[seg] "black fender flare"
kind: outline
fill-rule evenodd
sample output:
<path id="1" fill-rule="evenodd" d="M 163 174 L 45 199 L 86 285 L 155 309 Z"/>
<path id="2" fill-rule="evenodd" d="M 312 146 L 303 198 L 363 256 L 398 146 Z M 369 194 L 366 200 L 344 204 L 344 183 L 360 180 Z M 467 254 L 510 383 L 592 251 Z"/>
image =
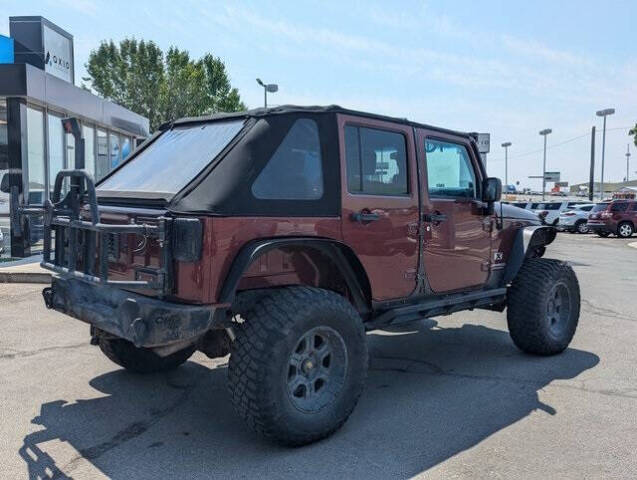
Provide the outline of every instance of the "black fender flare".
<path id="1" fill-rule="evenodd" d="M 526 258 L 533 252 L 535 248 L 548 245 L 553 242 L 557 235 L 557 231 L 555 227 L 547 225 L 540 225 L 538 226 L 529 226 L 522 228 L 518 231 L 514 240 L 505 271 L 503 280 L 503 284 L 506 285 L 514 279 Z"/>
<path id="2" fill-rule="evenodd" d="M 358 258 L 348 245 L 335 240 L 317 237 L 298 237 L 282 237 L 254 240 L 244 245 L 236 256 L 224 281 L 219 298 L 219 303 L 231 305 L 235 299 L 236 291 L 242 276 L 256 258 L 271 250 L 283 247 L 293 247 L 297 246 L 316 250 L 330 257 L 343 276 L 351 294 L 354 307 L 363 315 L 370 313 L 371 291 L 369 280 L 363 266 Z"/>

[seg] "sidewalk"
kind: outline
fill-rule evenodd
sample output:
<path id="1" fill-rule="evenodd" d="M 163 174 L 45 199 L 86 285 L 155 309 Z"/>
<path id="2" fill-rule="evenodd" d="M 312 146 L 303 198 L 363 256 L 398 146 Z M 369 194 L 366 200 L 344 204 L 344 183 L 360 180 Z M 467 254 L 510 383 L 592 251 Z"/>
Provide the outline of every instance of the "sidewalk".
<path id="1" fill-rule="evenodd" d="M 51 283 L 51 273 L 39 266 L 42 259 L 40 255 L 24 259 L 18 260 L 14 262 L 0 262 L 0 283 Z"/>

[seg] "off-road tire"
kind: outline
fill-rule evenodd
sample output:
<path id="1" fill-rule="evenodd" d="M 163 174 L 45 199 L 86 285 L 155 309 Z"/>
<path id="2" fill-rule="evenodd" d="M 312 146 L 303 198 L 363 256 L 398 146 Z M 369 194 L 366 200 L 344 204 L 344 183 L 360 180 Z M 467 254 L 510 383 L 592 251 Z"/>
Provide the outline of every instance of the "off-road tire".
<path id="1" fill-rule="evenodd" d="M 178 351 L 165 357 L 161 357 L 149 349 L 136 347 L 129 341 L 122 339 L 117 339 L 99 338 L 99 344 L 100 350 L 113 362 L 129 371 L 140 374 L 144 374 L 167 371 L 176 368 L 188 360 L 197 347 L 194 345 Z"/>
<path id="2" fill-rule="evenodd" d="M 580 234 L 585 234 L 589 232 L 589 229 L 588 229 L 586 220 L 580 220 L 575 223 L 575 228 L 574 233 L 576 232 Z"/>
<path id="3" fill-rule="evenodd" d="M 598 231 L 596 232 L 599 237 L 605 238 L 609 236 L 610 236 L 611 232 L 607 231 Z"/>
<path id="4" fill-rule="evenodd" d="M 629 238 L 633 235 L 634 231 L 633 223 L 625 221 L 619 224 L 617 228 L 617 232 L 616 233 L 618 237 L 623 238 Z"/>
<path id="5" fill-rule="evenodd" d="M 258 299 L 246 314 L 245 322 L 237 326 L 228 369 L 228 383 L 230 396 L 236 410 L 253 430 L 284 445 L 297 446 L 317 441 L 330 435 L 340 428 L 351 414 L 362 392 L 367 374 L 368 354 L 364 328 L 360 316 L 346 299 L 334 292 L 308 287 L 288 287 L 269 291 Z M 333 367 L 334 377 L 325 382 L 331 387 L 329 399 L 314 410 L 305 411 L 298 406 L 288 384 L 293 357 L 300 341 L 318 329 L 336 332 L 339 344 L 346 346 L 340 361 L 334 360 L 329 368 Z"/>
<path id="6" fill-rule="evenodd" d="M 562 352 L 570 343 L 577 327 L 580 310 L 580 293 L 579 286 L 575 273 L 567 263 L 551 259 L 526 259 L 508 291 L 507 323 L 511 337 L 516 346 L 525 352 L 540 355 L 552 355 Z M 558 308 L 558 294 L 561 298 Z"/>

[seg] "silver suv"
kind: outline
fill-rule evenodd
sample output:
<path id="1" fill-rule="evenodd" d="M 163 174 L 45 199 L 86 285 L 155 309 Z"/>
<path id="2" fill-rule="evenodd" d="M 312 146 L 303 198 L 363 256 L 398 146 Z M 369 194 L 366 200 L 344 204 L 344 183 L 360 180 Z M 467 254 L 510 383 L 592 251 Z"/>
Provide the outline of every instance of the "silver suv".
<path id="1" fill-rule="evenodd" d="M 589 232 L 589 229 L 587 225 L 588 216 L 595 204 L 584 204 L 582 205 L 577 205 L 570 209 L 560 213 L 557 228 L 558 230 L 584 234 Z"/>

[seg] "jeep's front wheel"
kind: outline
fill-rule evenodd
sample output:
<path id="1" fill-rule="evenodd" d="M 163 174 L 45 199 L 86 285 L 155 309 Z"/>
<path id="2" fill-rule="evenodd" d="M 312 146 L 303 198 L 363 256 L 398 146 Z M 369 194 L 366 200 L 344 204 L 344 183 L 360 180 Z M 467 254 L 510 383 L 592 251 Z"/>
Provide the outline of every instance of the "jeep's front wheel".
<path id="1" fill-rule="evenodd" d="M 551 355 L 559 353 L 566 349 L 573 337 L 578 323 L 580 308 L 580 294 L 578 281 L 572 268 L 564 262 L 550 259 L 533 258 L 525 261 L 508 291 L 507 321 L 510 334 L 517 347 L 526 352 L 541 355 Z"/>
<path id="2" fill-rule="evenodd" d="M 291 287 L 273 290 L 260 298 L 245 315 L 245 322 L 239 325 L 232 347 L 228 370 L 229 390 L 235 409 L 254 430 L 281 443 L 289 445 L 303 445 L 325 438 L 341 427 L 353 410 L 363 389 L 367 373 L 368 357 L 365 333 L 360 316 L 346 299 L 333 292 L 310 287 Z"/>
<path id="3" fill-rule="evenodd" d="M 196 348 L 194 345 L 190 346 L 164 357 L 158 355 L 150 349 L 137 347 L 132 343 L 126 340 L 119 338 L 108 338 L 100 337 L 99 342 L 100 350 L 113 362 L 131 372 L 145 374 L 172 370 L 188 360 L 194 352 Z"/>

